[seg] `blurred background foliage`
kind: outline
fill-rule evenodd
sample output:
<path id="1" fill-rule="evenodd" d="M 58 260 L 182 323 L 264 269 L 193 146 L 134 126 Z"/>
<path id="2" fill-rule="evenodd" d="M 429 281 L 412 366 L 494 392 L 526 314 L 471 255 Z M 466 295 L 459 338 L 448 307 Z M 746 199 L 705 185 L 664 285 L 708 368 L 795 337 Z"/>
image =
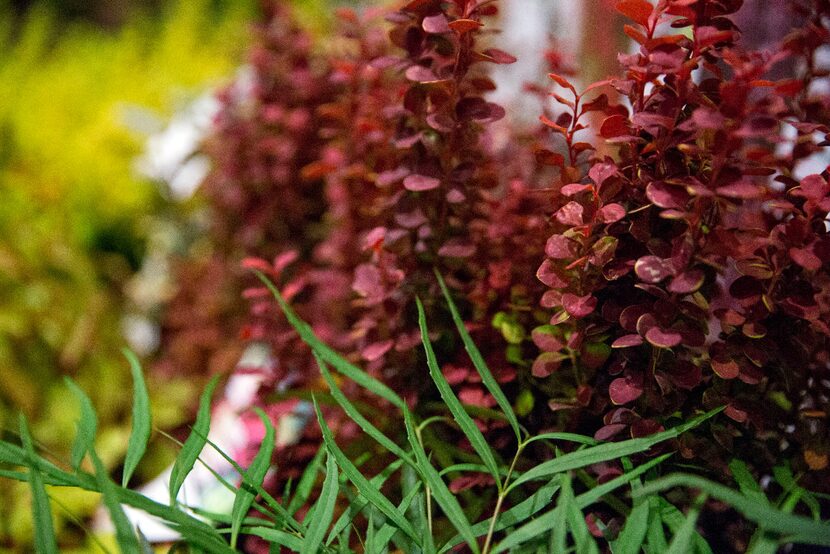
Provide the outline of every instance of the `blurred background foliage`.
<path id="1" fill-rule="evenodd" d="M 246 46 L 246 28 L 255 15 L 255 0 L 77 1 L 46 0 L 33 2 L 0 1 L 0 419 L 4 433 L 13 433 L 18 410 L 35 422 L 35 434 L 58 459 L 66 459 L 77 409 L 61 378 L 70 375 L 91 395 L 101 414 L 99 446 L 109 466 L 117 466 L 125 449 L 129 427 L 130 376 L 120 349 L 127 344 L 122 333 L 122 316 L 129 302 L 124 287 L 141 265 L 153 215 L 174 209 L 155 184 L 138 176 L 133 166 L 149 133 L 159 128 L 177 109 L 233 76 Z M 3 482 L 0 486 L 0 547 L 12 551 L 29 551 L 28 489 Z M 176 379 L 150 382 L 157 425 L 168 428 L 183 422 L 190 397 L 198 393 Z M 77 517 L 90 516 L 98 499 L 74 491 L 54 490 L 55 498 Z M 85 548 L 87 539 L 68 516 L 57 523 L 64 531 L 62 549 Z M 155 461 L 143 466 L 147 478 L 169 461 L 162 450 Z"/>

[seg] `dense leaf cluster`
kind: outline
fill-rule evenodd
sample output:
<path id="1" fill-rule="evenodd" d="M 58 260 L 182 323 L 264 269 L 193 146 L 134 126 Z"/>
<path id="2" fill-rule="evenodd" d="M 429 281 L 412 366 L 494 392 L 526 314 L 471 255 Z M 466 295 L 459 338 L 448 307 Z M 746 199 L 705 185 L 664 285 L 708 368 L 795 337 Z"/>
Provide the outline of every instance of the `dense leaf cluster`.
<path id="1" fill-rule="evenodd" d="M 434 270 L 443 275 L 482 354 L 528 429 L 573 427 L 603 440 L 649 436 L 703 409 L 726 405 L 726 411 L 701 433 L 684 435 L 679 447 L 682 455 L 724 470 L 734 448 L 750 453 L 758 470 L 770 469 L 782 455 L 820 484 L 827 473 L 830 247 L 826 222 L 830 201 L 827 165 L 805 175 L 803 167 L 828 145 L 827 72 L 816 65 L 816 51 L 828 42 L 829 5 L 821 1 L 792 3 L 802 24 L 771 52 L 746 51 L 732 18 L 741 1 L 621 0 L 617 8 L 633 22 L 624 29 L 638 48 L 620 57 L 623 75 L 579 89 L 554 73 L 556 107 L 541 118 L 553 138 L 541 149 L 512 128 L 503 108 L 485 98 L 494 87 L 487 68 L 515 60 L 489 43 L 496 2 L 412 0 L 387 16 L 388 43 L 376 14 L 339 13 L 338 32 L 324 45 L 313 47 L 283 9 L 271 9 L 251 58 L 252 89 L 225 91 L 215 134 L 208 145 L 216 166 L 203 192 L 215 214 L 209 235 L 215 248 L 211 262 L 188 276 L 171 317 L 184 352 L 234 343 L 233 325 L 245 317 L 245 337 L 270 343 L 275 359 L 261 392 L 261 403 L 275 415 L 285 408 L 271 397 L 275 383 L 303 390 L 327 389 L 311 354 L 273 304 L 267 289 L 248 285 L 237 269 L 239 261 L 270 276 L 316 334 L 426 414 L 436 395 L 422 369 L 416 297 L 421 296 L 443 375 L 464 404 L 478 408 L 476 423 L 492 445 L 504 447 L 513 441 L 506 423 L 486 415 L 496 402 L 462 350 L 439 296 Z M 232 297 L 244 288 L 253 314 L 244 316 Z M 485 476 L 454 482 L 455 491 L 489 482 Z M 620 470 L 611 463 L 598 470 L 602 479 Z M 356 426 L 346 423 L 340 437 L 355 436 Z"/>

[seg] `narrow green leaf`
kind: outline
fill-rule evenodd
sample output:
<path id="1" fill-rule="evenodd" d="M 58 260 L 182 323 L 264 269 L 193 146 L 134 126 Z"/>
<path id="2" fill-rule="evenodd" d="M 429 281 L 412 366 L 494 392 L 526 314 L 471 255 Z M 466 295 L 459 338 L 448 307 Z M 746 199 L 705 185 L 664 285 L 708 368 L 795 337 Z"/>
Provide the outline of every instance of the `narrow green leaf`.
<path id="1" fill-rule="evenodd" d="M 557 487 L 562 487 L 557 500 L 556 507 L 550 510 L 512 531 L 500 542 L 494 546 L 493 554 L 511 549 L 528 541 L 545 535 L 552 532 L 553 552 L 566 552 L 563 546 L 566 542 L 567 530 L 567 518 L 568 504 L 573 501 L 573 493 L 570 474 L 564 473 L 557 477 Z"/>
<path id="2" fill-rule="evenodd" d="M 672 456 L 672 454 L 668 453 L 657 457 L 613 479 L 595 487 L 588 491 L 579 495 L 576 499 L 577 505 L 583 509 L 592 504 L 598 501 L 604 496 L 610 493 L 620 487 L 632 481 Z"/>
<path id="3" fill-rule="evenodd" d="M 482 378 L 482 382 L 496 401 L 514 432 L 518 442 L 521 442 L 521 433 L 519 423 L 511 405 L 489 369 L 479 350 L 470 336 L 441 274 L 436 268 L 435 274 L 450 310 L 454 322 L 467 352 L 474 366 Z"/>
<path id="4" fill-rule="evenodd" d="M 549 506 L 554 494 L 560 489 L 560 480 L 562 476 L 557 475 L 532 495 L 501 514 L 494 529 L 497 532 L 516 525 L 523 522 Z M 490 519 L 488 518 L 472 526 L 472 531 L 476 537 L 484 536 L 489 529 Z M 440 549 L 441 554 L 448 551 L 464 540 L 457 534 Z"/>
<path id="5" fill-rule="evenodd" d="M 370 512 L 368 519 L 364 542 L 364 549 L 367 554 L 380 554 L 380 550 L 376 541 L 375 525 L 374 520 L 374 514 Z"/>
<path id="6" fill-rule="evenodd" d="M 309 531 L 304 540 L 301 551 L 302 554 L 316 554 L 321 546 L 332 519 L 339 488 L 337 465 L 333 456 L 329 454 L 326 464 L 326 475 L 320 495 L 315 505 L 314 516 L 308 525 Z"/>
<path id="7" fill-rule="evenodd" d="M 175 504 L 179 491 L 198 458 L 206 443 L 210 425 L 211 400 L 215 389 L 219 381 L 219 375 L 212 378 L 200 397 L 200 403 L 195 423 L 178 456 L 174 463 L 170 477 L 170 500 L 171 506 Z"/>
<path id="8" fill-rule="evenodd" d="M 246 485 L 254 489 L 256 493 L 260 495 L 265 503 L 274 513 L 277 518 L 278 523 L 283 523 L 299 531 L 305 531 L 305 526 L 301 523 L 295 520 L 276 499 L 258 483 L 247 481 Z M 209 438 L 205 437 L 206 443 L 237 471 L 244 478 L 246 471 L 233 459 L 213 442 Z M 212 468 L 206 466 L 209 471 L 224 485 L 226 481 L 213 471 Z M 264 513 L 264 509 L 255 504 L 253 505 L 260 511 Z M 234 491 L 239 489 L 236 487 L 230 486 L 229 488 Z"/>
<path id="9" fill-rule="evenodd" d="M 257 536 L 278 546 L 284 546 L 298 553 L 303 548 L 303 542 L 301 538 L 284 531 L 258 526 L 252 527 L 242 527 L 241 532 L 250 535 Z"/>
<path id="10" fill-rule="evenodd" d="M 265 426 L 266 432 L 259 449 L 249 467 L 242 476 L 242 483 L 237 492 L 232 509 L 231 538 L 231 547 L 236 548 L 239 532 L 244 518 L 247 514 L 256 496 L 255 492 L 250 489 L 261 487 L 267 472 L 271 466 L 272 457 L 275 446 L 275 431 L 268 416 L 260 408 L 254 407 L 255 411 Z"/>
<path id="11" fill-rule="evenodd" d="M 435 383 L 444 402 L 452 414 L 456 422 L 497 483 L 501 483 L 499 468 L 489 444 L 473 420 L 467 413 L 444 377 L 439 366 L 429 337 L 424 308 L 420 298 L 416 298 L 421 336 L 431 377 Z"/>
<path id="12" fill-rule="evenodd" d="M 816 521 L 800 516 L 784 513 L 768 505 L 760 504 L 736 491 L 725 486 L 694 475 L 676 473 L 655 480 L 645 485 L 642 490 L 637 492 L 637 496 L 654 494 L 667 489 L 678 487 L 696 488 L 721 501 L 727 503 L 749 520 L 764 526 L 767 530 L 781 534 L 790 542 L 802 542 L 814 545 L 830 546 L 830 524 Z"/>
<path id="13" fill-rule="evenodd" d="M 335 401 L 340 405 L 352 421 L 356 423 L 371 437 L 397 457 L 405 461 L 407 464 L 414 465 L 414 462 L 409 455 L 375 426 L 365 418 L 349 400 L 336 384 L 326 364 L 316 352 L 314 354 L 315 359 Z"/>
<path id="14" fill-rule="evenodd" d="M 86 453 L 93 449 L 98 423 L 95 411 L 89 398 L 83 390 L 72 380 L 68 377 L 64 378 L 66 384 L 79 401 L 81 411 L 79 420 L 77 424 L 77 434 L 72 447 L 71 456 L 71 463 L 73 468 L 78 469 Z"/>
<path id="15" fill-rule="evenodd" d="M 436 502 L 442 509 L 447 517 L 454 526 L 473 552 L 477 554 L 480 550 L 475 535 L 468 520 L 457 499 L 450 491 L 436 470 L 430 463 L 426 453 L 417 438 L 417 434 L 411 413 L 405 408 L 403 412 L 407 435 L 415 456 L 421 476 L 430 490 Z"/>
<path id="16" fill-rule="evenodd" d="M 639 554 L 642 549 L 642 545 L 645 539 L 648 528 L 650 510 L 648 502 L 643 501 L 636 504 L 627 518 L 624 526 L 617 538 L 611 542 L 611 549 L 613 554 Z"/>
<path id="17" fill-rule="evenodd" d="M 598 546 L 591 534 L 582 512 L 574 499 L 569 502 L 566 512 L 571 533 L 574 539 L 577 554 L 599 554 Z"/>
<path id="18" fill-rule="evenodd" d="M 667 554 L 686 554 L 694 551 L 693 540 L 695 532 L 695 527 L 702 507 L 707 497 L 705 493 L 698 496 L 689 511 L 682 524 L 676 531 L 667 551 Z"/>
<path id="19" fill-rule="evenodd" d="M 326 541 L 327 546 L 331 544 L 344 530 L 348 529 L 352 521 L 369 503 L 365 496 L 361 494 L 352 499 L 349 506 L 338 519 L 335 523 Z M 400 468 L 403 464 L 403 460 L 396 460 L 391 463 L 378 474 L 371 478 L 369 482 L 375 489 L 379 490 L 392 474 Z"/>
<path id="20" fill-rule="evenodd" d="M 315 397 L 314 402 L 315 411 L 328 452 L 333 455 L 340 469 L 370 503 L 379 509 L 388 519 L 420 545 L 421 540 L 417 535 L 408 520 L 400 515 L 394 505 L 380 492 L 378 488 L 372 485 L 353 464 L 337 445 L 317 403 Z"/>
<path id="21" fill-rule="evenodd" d="M 528 438 L 524 442 L 525 446 L 537 441 L 564 441 L 593 446 L 601 443 L 595 439 L 587 436 L 572 433 L 558 432 L 551 432 L 549 433 L 545 433 Z"/>
<path id="22" fill-rule="evenodd" d="M 376 537 L 377 545 L 386 546 L 396 533 L 398 533 L 398 529 L 386 523 L 384 523 L 377 532 Z M 420 485 L 413 488 L 406 494 L 397 508 L 400 514 L 404 517 L 413 501 L 420 491 Z"/>
<path id="23" fill-rule="evenodd" d="M 39 457 L 34 448 L 32 438 L 25 417 L 20 413 L 19 421 L 21 441 L 25 450 L 25 460 L 29 470 L 28 476 L 32 497 L 32 508 L 34 527 L 35 550 L 39 554 L 47 554 L 58 553 L 57 541 L 53 525 L 49 499 L 40 469 L 33 461 Z"/>
<path id="24" fill-rule="evenodd" d="M 299 334 L 300 338 L 314 350 L 324 361 L 328 363 L 338 371 L 356 383 L 391 403 L 399 408 L 405 407 L 405 401 L 384 384 L 370 376 L 364 371 L 350 363 L 319 339 L 308 324 L 304 322 L 288 304 L 274 285 L 265 275 L 257 271 L 253 271 L 271 292 L 289 322 Z"/>
<path id="25" fill-rule="evenodd" d="M 658 496 L 656 504 L 659 508 L 662 521 L 674 535 L 678 533 L 685 522 L 686 518 L 678 508 L 663 498 Z M 696 531 L 692 532 L 697 554 L 712 554 L 711 548 L 703 537 Z"/>
<path id="26" fill-rule="evenodd" d="M 320 445 L 314 457 L 304 470 L 297 485 L 297 488 L 286 509 L 289 514 L 293 515 L 306 503 L 310 496 L 317 479 L 317 475 L 321 468 L 326 452 L 325 445 Z"/>
<path id="27" fill-rule="evenodd" d="M 149 395 L 139 360 L 132 351 L 124 349 L 123 352 L 129 362 L 133 381 L 132 430 L 125 458 L 122 479 L 122 486 L 126 487 L 145 452 L 150 438 L 152 425 Z"/>
<path id="28" fill-rule="evenodd" d="M 648 437 L 632 439 L 614 443 L 606 443 L 565 454 L 554 459 L 542 463 L 527 471 L 509 486 L 507 490 L 512 490 L 525 483 L 533 480 L 546 479 L 557 473 L 580 468 L 597 463 L 620 458 L 642 452 L 661 442 L 674 438 L 682 433 L 695 427 L 720 412 L 724 408 L 719 408 L 674 428 Z"/>
<path id="29" fill-rule="evenodd" d="M 733 458 L 729 463 L 729 467 L 735 480 L 738 485 L 741 492 L 746 496 L 762 504 L 769 504 L 767 497 L 753 477 L 746 464 L 737 458 Z"/>
<path id="30" fill-rule="evenodd" d="M 95 476 L 102 495 L 103 500 L 115 528 L 117 542 L 121 551 L 126 554 L 138 554 L 142 551 L 132 525 L 126 516 L 119 498 L 118 487 L 110 478 L 102 462 L 95 451 L 91 449 L 89 453 L 95 469 Z"/>
<path id="31" fill-rule="evenodd" d="M 646 499 L 649 505 L 649 519 L 646 537 L 649 554 L 661 554 L 667 550 L 668 546 L 663 525 L 662 513 L 660 506 L 659 498 L 655 496 Z M 640 497 L 635 495 L 635 499 Z"/>
<path id="32" fill-rule="evenodd" d="M 632 510 L 626 519 L 625 525 L 615 540 L 609 542 L 612 554 L 639 554 L 642 550 L 648 528 L 650 513 L 651 509 L 648 500 L 643 498 L 636 498 Z M 624 473 L 630 474 L 635 471 L 629 457 L 621 459 Z M 643 486 L 638 474 L 631 482 L 632 491 L 638 490 Z"/>

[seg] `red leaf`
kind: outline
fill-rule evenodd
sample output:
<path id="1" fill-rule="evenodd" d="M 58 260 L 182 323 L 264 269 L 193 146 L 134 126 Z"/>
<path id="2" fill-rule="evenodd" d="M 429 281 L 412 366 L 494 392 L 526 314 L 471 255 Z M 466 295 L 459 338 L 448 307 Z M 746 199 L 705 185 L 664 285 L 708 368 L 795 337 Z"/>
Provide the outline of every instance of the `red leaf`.
<path id="1" fill-rule="evenodd" d="M 702 371 L 700 366 L 686 361 L 681 361 L 669 367 L 669 376 L 672 382 L 678 387 L 685 390 L 691 390 L 700 384 L 702 377 Z"/>
<path id="2" fill-rule="evenodd" d="M 702 270 L 693 269 L 682 273 L 673 278 L 668 287 L 668 290 L 673 293 L 684 294 L 692 293 L 698 290 L 703 284 L 706 276 Z"/>
<path id="3" fill-rule="evenodd" d="M 571 226 L 579 226 L 583 224 L 583 206 L 575 201 L 571 201 L 559 209 L 556 213 L 556 219 L 564 225 Z"/>
<path id="4" fill-rule="evenodd" d="M 612 402 L 616 405 L 621 405 L 626 404 L 635 400 L 641 396 L 643 392 L 642 386 L 636 384 L 627 378 L 617 378 L 609 385 L 609 395 Z"/>
<path id="5" fill-rule="evenodd" d="M 740 371 L 740 367 L 737 362 L 736 362 L 730 358 L 713 358 L 711 361 L 711 365 L 714 372 L 723 379 L 733 379 L 739 376 Z"/>
<path id="6" fill-rule="evenodd" d="M 256 270 L 264 273 L 271 274 L 273 273 L 274 269 L 271 264 L 264 260 L 260 258 L 252 257 L 245 257 L 241 262 L 241 266 L 245 269 Z"/>
<path id="7" fill-rule="evenodd" d="M 804 84 L 802 80 L 792 79 L 782 80 L 777 82 L 775 87 L 776 93 L 783 96 L 792 97 L 799 93 L 803 88 Z"/>
<path id="8" fill-rule="evenodd" d="M 512 64 L 518 61 L 516 57 L 506 52 L 499 49 L 494 48 L 490 48 L 483 51 L 483 53 L 491 58 L 496 64 L 505 65 Z"/>
<path id="9" fill-rule="evenodd" d="M 370 304 L 375 304 L 383 300 L 385 293 L 382 283 L 382 278 L 379 270 L 376 266 L 369 264 L 361 264 L 355 270 L 355 276 L 352 286 L 353 290 L 361 296 L 365 297 Z"/>
<path id="10" fill-rule="evenodd" d="M 620 204 L 612 203 L 604 206 L 600 209 L 598 214 L 601 220 L 605 223 L 613 223 L 625 217 L 626 213 L 625 209 Z"/>
<path id="11" fill-rule="evenodd" d="M 540 266 L 536 275 L 540 281 L 549 287 L 554 288 L 561 288 L 567 286 L 567 282 L 559 275 L 553 263 L 549 259 L 545 259 Z"/>
<path id="12" fill-rule="evenodd" d="M 561 76 L 557 74 L 553 73 L 549 73 L 548 77 L 555 81 L 560 87 L 566 88 L 570 90 L 576 95 L 576 91 L 574 87 L 568 80 Z"/>
<path id="13" fill-rule="evenodd" d="M 555 122 L 543 114 L 539 116 L 540 121 L 545 125 L 553 129 L 561 134 L 566 135 L 568 134 L 568 130 L 566 128 L 559 125 Z"/>
<path id="14" fill-rule="evenodd" d="M 791 247 L 789 250 L 789 254 L 792 260 L 796 262 L 800 266 L 809 271 L 816 271 L 822 267 L 822 262 L 810 248 L 799 248 Z"/>
<path id="15" fill-rule="evenodd" d="M 559 153 L 544 149 L 540 149 L 535 152 L 536 162 L 542 165 L 556 166 L 561 167 L 564 165 L 565 159 L 563 155 Z"/>
<path id="16" fill-rule="evenodd" d="M 406 70 L 405 75 L 407 79 L 416 82 L 427 82 L 436 81 L 439 79 L 431 69 L 421 65 L 412 65 Z"/>
<path id="17" fill-rule="evenodd" d="M 642 337 L 638 334 L 629 334 L 618 338 L 611 345 L 612 348 L 625 348 L 637 346 L 642 345 L 643 341 Z"/>
<path id="18" fill-rule="evenodd" d="M 648 26 L 648 20 L 653 10 L 652 4 L 645 0 L 622 0 L 617 4 L 616 9 L 621 13 L 636 22 L 646 27 Z"/>
<path id="19" fill-rule="evenodd" d="M 658 283 L 671 275 L 671 271 L 667 263 L 656 256 L 650 255 L 639 258 L 635 264 L 635 272 L 640 279 L 647 283 Z"/>
<path id="20" fill-rule="evenodd" d="M 813 174 L 805 177 L 801 180 L 799 187 L 793 190 L 793 194 L 797 196 L 803 196 L 815 202 L 817 202 L 824 198 L 830 191 L 827 183 L 819 174 Z"/>
<path id="21" fill-rule="evenodd" d="M 615 237 L 611 236 L 604 236 L 591 246 L 591 253 L 589 257 L 590 263 L 600 267 L 606 265 L 613 257 L 620 241 Z"/>
<path id="22" fill-rule="evenodd" d="M 650 306 L 646 304 L 637 304 L 628 306 L 620 312 L 619 320 L 621 327 L 625 330 L 632 333 L 636 331 L 639 318 L 650 311 Z"/>
<path id="23" fill-rule="evenodd" d="M 532 366 L 531 372 L 534 377 L 540 378 L 544 378 L 549 376 L 553 373 L 558 370 L 561 364 L 562 357 L 554 352 L 544 352 L 537 357 Z"/>
<path id="24" fill-rule="evenodd" d="M 672 329 L 663 329 L 657 326 L 649 328 L 645 335 L 646 340 L 651 344 L 659 348 L 671 348 L 678 345 L 682 342 L 682 335 L 678 332 Z"/>
<path id="25" fill-rule="evenodd" d="M 618 423 L 603 426 L 594 434 L 594 439 L 600 441 L 606 441 L 612 438 L 628 427 L 629 426 L 625 424 Z"/>
<path id="26" fill-rule="evenodd" d="M 560 189 L 560 193 L 564 196 L 569 197 L 573 196 L 582 192 L 593 188 L 592 185 L 582 184 L 577 183 L 573 183 L 564 186 Z"/>
<path id="27" fill-rule="evenodd" d="M 589 176 L 599 188 L 608 178 L 617 174 L 618 170 L 616 165 L 611 163 L 597 163 L 592 165 L 589 171 Z"/>
<path id="28" fill-rule="evenodd" d="M 747 412 L 736 407 L 732 404 L 729 404 L 724 411 L 724 414 L 731 419 L 739 423 L 742 423 L 746 421 L 748 416 Z"/>
<path id="29" fill-rule="evenodd" d="M 364 348 L 361 353 L 362 357 L 367 361 L 374 361 L 379 359 L 391 349 L 394 344 L 394 340 L 388 340 L 386 341 L 372 343 Z"/>
<path id="30" fill-rule="evenodd" d="M 569 293 L 565 293 L 562 297 L 562 304 L 566 311 L 572 316 L 578 318 L 582 318 L 592 313 L 595 309 L 598 302 L 596 298 L 591 295 L 579 296 Z"/>
<path id="31" fill-rule="evenodd" d="M 611 138 L 630 134 L 630 130 L 627 124 L 627 118 L 619 114 L 615 114 L 604 119 L 600 127 L 600 135 L 605 138 Z"/>
<path id="32" fill-rule="evenodd" d="M 416 11 L 422 8 L 436 4 L 438 0 L 411 0 L 401 9 L 408 11 Z"/>
<path id="33" fill-rule="evenodd" d="M 448 22 L 444 14 L 438 14 L 423 18 L 422 27 L 427 33 L 438 34 L 448 32 L 450 29 Z"/>
<path id="34" fill-rule="evenodd" d="M 550 237 L 546 244 L 545 252 L 547 256 L 553 259 L 568 259 L 573 258 L 576 254 L 576 250 L 577 244 L 572 240 L 562 235 L 557 234 Z"/>
<path id="35" fill-rule="evenodd" d="M 641 45 L 645 43 L 647 39 L 646 35 L 629 24 L 625 24 L 623 29 L 625 34 L 630 38 Z"/>
<path id="36" fill-rule="evenodd" d="M 764 196 L 766 188 L 760 185 L 754 183 L 748 180 L 743 179 L 734 183 L 720 187 L 716 190 L 718 194 L 725 197 L 739 199 L 758 199 Z"/>
<path id="37" fill-rule="evenodd" d="M 458 19 L 448 23 L 449 28 L 459 34 L 463 34 L 480 28 L 484 25 L 480 22 L 475 20 L 469 19 Z"/>
<path id="38" fill-rule="evenodd" d="M 438 255 L 444 257 L 463 258 L 467 258 L 471 256 L 475 253 L 476 249 L 475 245 L 463 239 L 449 239 L 438 251 Z"/>
<path id="39" fill-rule="evenodd" d="M 649 184 L 646 189 L 646 194 L 649 200 L 660 208 L 669 208 L 682 209 L 690 197 L 683 188 L 669 185 L 661 181 L 656 181 Z"/>
<path id="40" fill-rule="evenodd" d="M 411 174 L 404 179 L 404 187 L 408 190 L 418 192 L 432 190 L 439 187 L 441 183 L 440 179 L 417 174 Z"/>
<path id="41" fill-rule="evenodd" d="M 557 352 L 563 348 L 565 344 L 561 339 L 561 336 L 557 336 L 556 331 L 556 327 L 551 325 L 544 325 L 534 328 L 531 333 L 531 336 L 534 343 L 541 350 L 547 352 Z"/>

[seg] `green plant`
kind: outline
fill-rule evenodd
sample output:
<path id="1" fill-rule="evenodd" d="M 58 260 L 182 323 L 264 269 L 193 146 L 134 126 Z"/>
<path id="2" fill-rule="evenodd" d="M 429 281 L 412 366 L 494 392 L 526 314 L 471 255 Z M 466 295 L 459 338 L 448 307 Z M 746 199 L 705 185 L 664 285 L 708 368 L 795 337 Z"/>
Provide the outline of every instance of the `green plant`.
<path id="1" fill-rule="evenodd" d="M 25 419 L 21 415 L 20 442 L 0 441 L 0 462 L 12 468 L 0 470 L 2 477 L 28 482 L 33 492 L 38 552 L 57 552 L 46 486 L 73 487 L 101 493 L 115 524 L 118 543 L 123 552 L 138 552 L 147 547 L 129 525 L 121 504 L 140 508 L 164 520 L 181 533 L 183 543 L 200 552 L 234 552 L 239 535 L 254 537 L 271 548 L 280 546 L 296 552 L 386 552 L 390 543 L 403 552 L 443 553 L 464 542 L 471 552 L 598 552 L 607 548 L 614 552 L 712 552 L 695 525 L 705 498 L 713 497 L 731 506 L 759 528 L 752 552 L 769 552 L 785 541 L 830 546 L 830 525 L 815 512 L 812 518 L 791 514 L 796 503 L 809 497 L 784 469 L 776 477 L 785 490 L 782 503 L 770 503 L 739 462 L 733 466 L 740 490 L 735 490 L 691 474 L 675 473 L 655 479 L 662 466 L 670 464 L 671 453 L 642 458 L 650 449 L 710 420 L 722 411 L 717 409 L 650 437 L 603 444 L 590 437 L 564 433 L 547 433 L 531 436 L 523 429 L 462 324 L 457 327 L 483 382 L 505 409 L 497 414 L 508 422 L 517 440 L 514 459 L 508 462 L 492 450 L 437 368 L 422 309 L 420 320 L 423 343 L 434 384 L 440 391 L 445 407 L 441 416 L 421 418 L 394 392 L 323 344 L 264 276 L 260 275 L 299 334 L 312 350 L 334 399 L 363 432 L 386 450 L 385 467 L 372 476 L 340 447 L 315 398 L 314 407 L 323 436 L 321 452 L 306 469 L 295 491 L 279 501 L 262 488 L 263 479 L 272 462 L 275 436 L 269 417 L 258 411 L 267 431 L 256 458 L 247 470 L 240 469 L 243 484 L 234 488 L 237 496 L 231 516 L 200 512 L 198 520 L 184 505 L 156 503 L 111 481 L 94 448 L 97 419 L 90 400 L 75 384 L 69 384 L 83 405 L 70 470 L 49 461 L 35 450 Z M 406 437 L 401 442 L 378 429 L 343 395 L 331 369 L 388 402 L 402 414 Z M 191 470 L 205 444 L 214 380 L 202 396 L 199 421 L 180 452 L 171 487 Z M 456 425 L 475 448 L 468 460 L 442 467 L 442 446 L 428 438 L 431 425 Z M 493 480 L 492 492 L 475 497 L 452 493 L 451 481 L 453 474 L 488 474 Z M 146 446 L 146 430 L 150 425 L 150 412 L 136 410 L 128 455 L 138 459 Z M 623 474 L 601 484 L 592 483 L 583 468 L 617 458 L 626 465 Z M 620 530 L 586 518 L 586 509 L 603 502 L 627 516 Z M 685 516 L 660 492 L 679 487 L 701 491 Z M 523 464 L 522 452 L 532 444 L 544 445 L 552 455 L 546 462 Z M 141 371 L 135 371 L 135 404 L 145 405 Z M 305 518 L 298 518 L 293 509 L 311 500 Z M 483 513 L 476 498 L 496 498 Z M 93 473 L 81 466 L 85 455 L 92 462 Z M 450 295 L 445 296 L 451 311 L 457 313 Z M 323 480 L 319 493 L 312 494 L 321 475 Z"/>
<path id="2" fill-rule="evenodd" d="M 253 1 L 176 0 L 150 16 L 133 17 L 118 29 L 105 30 L 75 21 L 69 23 L 41 3 L 21 18 L 15 18 L 7 2 L 0 2 L 0 420 L 3 428 L 17 428 L 17 411 L 25 412 L 33 432 L 49 450 L 66 457 L 76 407 L 61 376 L 70 375 L 86 389 L 100 410 L 99 453 L 106 467 L 113 469 L 127 447 L 129 395 L 124 393 L 130 374 L 121 356 L 123 314 L 133 308 L 128 285 L 142 262 L 150 220 L 161 212 L 170 213 L 155 184 L 135 174 L 135 157 L 142 152 L 146 127 L 159 124 L 218 80 L 230 78 L 244 43 L 245 29 L 254 12 Z M 24 506 L 28 500 L 26 488 L 5 482 L 0 487 L 0 544 L 26 550 L 31 540 L 32 523 Z M 169 403 L 156 413 L 160 427 L 171 428 L 186 420 L 189 383 L 175 375 L 164 384 Z M 92 515 L 97 503 L 96 495 L 60 490 L 55 498 L 83 519 Z M 84 538 L 63 511 L 57 514 L 55 525 L 63 550 L 82 545 Z M 160 382 L 152 374 L 147 383 L 156 409 Z M 144 468 L 163 467 L 170 452 L 161 451 Z M 139 132 L 131 123 L 145 124 Z"/>

